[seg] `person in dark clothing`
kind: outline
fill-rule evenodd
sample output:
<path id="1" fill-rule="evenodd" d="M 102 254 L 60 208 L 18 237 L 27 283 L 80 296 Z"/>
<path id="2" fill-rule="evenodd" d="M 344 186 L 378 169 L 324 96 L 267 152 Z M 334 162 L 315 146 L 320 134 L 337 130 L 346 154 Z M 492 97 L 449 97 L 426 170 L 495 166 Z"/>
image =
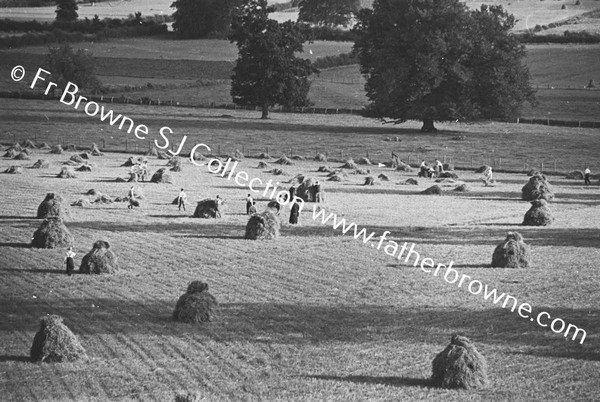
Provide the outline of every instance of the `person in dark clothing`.
<path id="1" fill-rule="evenodd" d="M 296 187 L 297 186 L 293 185 L 289 188 L 289 202 L 293 202 L 295 195 L 296 191 Z"/>
<path id="2" fill-rule="evenodd" d="M 590 177 L 591 175 L 591 171 L 588 166 L 587 168 L 586 166 L 584 173 L 584 181 L 585 185 L 591 185 Z"/>
<path id="3" fill-rule="evenodd" d="M 73 257 L 77 254 L 72 251 L 72 247 L 69 247 L 65 256 L 64 261 L 65 263 L 66 261 L 66 273 L 70 276 L 71 276 L 73 271 L 74 271 L 74 262 Z"/>
<path id="4" fill-rule="evenodd" d="M 257 213 L 257 209 L 255 205 L 257 203 L 253 201 L 251 206 L 248 209 L 248 210 L 247 214 L 250 215 Z"/>
<path id="5" fill-rule="evenodd" d="M 317 180 L 314 185 L 315 202 L 319 203 L 323 201 L 322 200 L 321 186 L 320 182 Z"/>
<path id="6" fill-rule="evenodd" d="M 248 216 L 250 213 L 250 209 L 254 203 L 251 194 L 248 194 L 246 201 L 246 212 Z"/>
<path id="7" fill-rule="evenodd" d="M 299 210 L 299 204 L 295 202 L 292 204 L 291 211 L 289 221 L 290 224 L 298 224 Z"/>

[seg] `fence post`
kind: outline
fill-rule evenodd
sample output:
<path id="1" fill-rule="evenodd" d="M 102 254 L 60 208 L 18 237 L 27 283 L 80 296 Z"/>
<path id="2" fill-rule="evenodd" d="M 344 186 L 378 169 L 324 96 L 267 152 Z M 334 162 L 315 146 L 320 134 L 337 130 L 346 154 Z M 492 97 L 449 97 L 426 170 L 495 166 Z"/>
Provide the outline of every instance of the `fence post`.
<path id="1" fill-rule="evenodd" d="M 220 156 L 221 154 L 221 148 L 219 143 L 217 146 L 217 153 L 218 155 L 216 156 Z"/>
<path id="2" fill-rule="evenodd" d="M 543 173 L 544 169 L 544 164 L 542 160 L 541 165 L 541 173 Z"/>
<path id="3" fill-rule="evenodd" d="M 370 159 L 369 155 L 369 151 L 367 151 L 366 154 L 366 158 L 369 159 Z"/>
<path id="4" fill-rule="evenodd" d="M 128 152 L 128 139 L 126 139 L 126 152 Z"/>
<path id="5" fill-rule="evenodd" d="M 471 168 L 473 168 L 473 161 L 474 163 L 473 158 L 471 155 L 471 159 L 470 164 Z"/>
<path id="6" fill-rule="evenodd" d="M 554 172 L 558 171 L 557 170 L 557 161 L 558 160 L 554 159 Z"/>
<path id="7" fill-rule="evenodd" d="M 266 150 L 266 154 L 269 155 L 269 148 L 267 145 Z"/>
<path id="8" fill-rule="evenodd" d="M 344 152 L 345 151 L 341 150 L 341 157 L 343 160 L 344 156 Z"/>

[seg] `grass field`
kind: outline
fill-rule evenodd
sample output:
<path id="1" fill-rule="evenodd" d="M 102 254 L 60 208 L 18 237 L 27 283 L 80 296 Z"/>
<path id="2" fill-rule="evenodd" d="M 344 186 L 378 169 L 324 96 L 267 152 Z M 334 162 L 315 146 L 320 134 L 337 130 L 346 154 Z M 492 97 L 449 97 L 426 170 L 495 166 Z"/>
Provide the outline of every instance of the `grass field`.
<path id="1" fill-rule="evenodd" d="M 548 228 L 524 228 L 519 225 L 529 204 L 519 200 L 520 188 L 527 179 L 526 175 L 496 174 L 497 187 L 482 187 L 475 173 L 459 172 L 460 179 L 474 186 L 472 193 L 428 197 L 417 194 L 432 183 L 420 180 L 418 187 L 396 184 L 417 174 L 370 167 L 374 176 L 384 171 L 392 180 L 372 187 L 361 187 L 364 176 L 354 176 L 346 183 L 325 183 L 327 209 L 379 233 L 390 229 L 392 239 L 415 242 L 421 255 L 446 264 L 451 260 L 460 271 L 551 314 L 588 330 L 583 346 L 431 276 L 311 220 L 311 205 L 301 215 L 299 227 L 283 226 L 281 239 L 271 242 L 243 241 L 245 189 L 188 162 L 171 185 L 137 184 L 146 197 L 141 208 L 131 211 L 121 204 L 72 209 L 72 219 L 65 223 L 76 239 L 76 263 L 98 238 L 110 241 L 124 269 L 113 276 L 65 276 L 62 270 L 62 250 L 30 250 L 28 241 L 40 222 L 32 217 L 47 191 L 61 192 L 72 203 L 91 187 L 112 196 L 127 194 L 129 183 L 114 183 L 115 177 L 127 175 L 128 168 L 119 167 L 127 155 L 111 154 L 91 159 L 99 168 L 69 181 L 53 177 L 70 154 L 50 155 L 38 150 L 31 157 L 51 160 L 49 170 L 26 169 L 22 175 L 0 175 L 4 211 L 0 217 L 0 353 L 0 395 L 5 400 L 170 400 L 176 390 L 198 390 L 206 400 L 594 400 L 600 390 L 595 376 L 600 368 L 597 265 L 600 230 L 598 219 L 598 186 L 583 187 L 579 181 L 553 178 L 557 196 L 551 207 L 557 222 Z M 273 138 L 288 143 L 307 141 L 308 137 L 297 129 L 325 128 L 310 141 L 368 142 L 388 130 L 348 119 L 316 122 L 299 121 L 300 116 L 278 116 L 277 121 L 265 122 L 236 113 L 232 121 L 175 110 L 162 121 L 180 129 L 183 119 L 217 130 L 214 134 L 257 138 L 249 128 L 262 132 L 261 142 L 269 138 L 268 126 L 276 127 Z M 452 332 L 460 332 L 471 338 L 489 361 L 490 388 L 475 392 L 438 390 L 428 385 L 431 359 L 445 347 Z M 91 360 L 79 363 L 33 364 L 26 361 L 39 317 L 47 313 L 62 314 L 70 328 L 80 336 Z M 30 134 L 44 126 L 49 132 L 46 139 L 52 143 L 52 132 L 87 132 L 100 127 L 67 113 L 47 110 L 51 103 L 13 102 L 28 123 L 2 119 L 2 134 L 17 128 Z M 219 321 L 203 326 L 176 324 L 169 319 L 176 301 L 190 280 L 204 279 L 221 304 Z M 510 230 L 519 230 L 532 247 L 534 267 L 522 270 L 490 269 L 491 252 Z M 227 211 L 222 220 L 199 220 L 169 204 L 183 186 L 192 202 L 218 194 L 226 200 Z M 315 162 L 298 162 L 276 177 L 256 168 L 256 159 L 245 159 L 239 166 L 253 177 L 283 181 L 300 172 L 319 177 Z M 529 132 L 513 137 L 480 133 L 463 148 L 487 147 L 496 139 L 508 144 L 518 141 L 526 151 L 536 136 Z M 559 135 L 545 135 L 536 152 L 546 152 L 566 146 Z M 145 121 L 158 111 L 135 108 Z M 597 139 L 595 133 L 578 132 L 581 142 Z M 598 148 L 593 144 L 572 146 L 585 153 Z M 150 157 L 151 171 L 165 163 Z M 0 172 L 16 161 L 1 159 Z M 41 127 L 36 119 L 41 114 L 50 119 Z M 257 204 L 261 210 L 267 201 L 259 197 Z"/>

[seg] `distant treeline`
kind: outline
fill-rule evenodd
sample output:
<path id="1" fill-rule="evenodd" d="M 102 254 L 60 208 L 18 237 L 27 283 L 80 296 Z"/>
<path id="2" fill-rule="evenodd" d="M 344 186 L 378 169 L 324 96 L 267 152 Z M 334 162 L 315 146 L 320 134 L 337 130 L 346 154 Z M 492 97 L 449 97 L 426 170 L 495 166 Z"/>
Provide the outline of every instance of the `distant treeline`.
<path id="1" fill-rule="evenodd" d="M 101 20 L 97 18 L 80 20 L 70 23 L 61 22 L 41 23 L 37 21 L 15 21 L 7 19 L 0 20 L 0 32 L 27 32 L 23 34 L 10 35 L 0 38 L 0 48 L 11 48 L 38 45 L 44 45 L 57 42 L 101 41 L 111 38 L 122 38 L 138 36 L 148 36 L 168 33 L 166 25 L 155 21 L 155 17 L 144 18 L 112 19 L 108 18 Z"/>
<path id="2" fill-rule="evenodd" d="M 538 43 L 558 43 L 562 44 L 567 43 L 593 44 L 600 43 L 600 35 L 596 34 L 592 34 L 586 31 L 573 32 L 569 31 L 565 31 L 562 35 L 558 34 L 551 34 L 537 35 L 530 33 L 516 35 L 519 39 L 521 43 L 529 44 Z"/>
<path id="3" fill-rule="evenodd" d="M 56 1 L 54 0 L 0 0 L 0 8 L 17 7 L 35 7 L 56 6 Z M 79 3 L 93 3 L 89 0 L 84 1 L 76 1 Z M 111 0 L 94 0 L 95 3 L 107 1 Z"/>

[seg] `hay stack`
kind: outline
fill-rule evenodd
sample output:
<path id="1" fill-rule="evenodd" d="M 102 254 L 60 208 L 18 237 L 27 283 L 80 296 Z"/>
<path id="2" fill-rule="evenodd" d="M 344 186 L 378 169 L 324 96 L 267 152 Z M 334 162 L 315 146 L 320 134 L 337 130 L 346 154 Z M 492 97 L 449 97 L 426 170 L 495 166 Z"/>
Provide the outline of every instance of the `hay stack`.
<path id="1" fill-rule="evenodd" d="M 453 189 L 453 191 L 460 192 L 470 192 L 471 190 L 471 188 L 467 185 L 469 184 L 464 183 L 457 186 Z"/>
<path id="2" fill-rule="evenodd" d="M 268 172 L 274 175 L 284 175 L 285 173 L 282 169 L 276 168 L 275 168 Z"/>
<path id="3" fill-rule="evenodd" d="M 456 173 L 449 171 L 444 171 L 446 172 L 441 172 L 438 177 L 441 178 L 445 178 L 454 179 L 454 180 L 458 179 L 458 175 Z"/>
<path id="4" fill-rule="evenodd" d="M 30 357 L 32 362 L 71 362 L 87 358 L 85 350 L 77 337 L 63 322 L 63 317 L 56 315 L 49 315 L 42 318 L 40 328 L 34 338 L 32 346 L 30 350 Z"/>
<path id="5" fill-rule="evenodd" d="M 270 165 L 266 162 L 262 161 L 261 160 L 258 164 L 257 168 L 262 169 L 266 169 L 270 168 Z"/>
<path id="6" fill-rule="evenodd" d="M 167 163 L 166 166 L 168 166 L 172 167 L 176 166 L 176 165 L 181 163 L 179 156 L 173 156 L 175 157 L 170 158 Z"/>
<path id="7" fill-rule="evenodd" d="M 244 158 L 244 154 L 240 151 L 236 149 L 232 155 L 231 154 L 231 159 L 234 161 L 238 161 L 243 159 Z"/>
<path id="8" fill-rule="evenodd" d="M 66 149 L 66 150 L 71 151 L 77 151 L 77 149 L 76 145 L 71 143 L 72 144 L 67 144 Z"/>
<path id="9" fill-rule="evenodd" d="M 80 198 L 80 199 L 72 203 L 71 206 L 84 207 L 90 207 L 91 205 L 91 203 L 86 199 Z"/>
<path id="10" fill-rule="evenodd" d="M 543 174 L 536 174 L 530 178 L 528 183 L 523 186 L 522 191 L 522 199 L 526 201 L 532 201 L 538 199 L 544 199 L 548 201 L 552 200 L 554 197 L 552 187 Z"/>
<path id="11" fill-rule="evenodd" d="M 29 154 L 23 151 L 22 151 L 13 158 L 16 160 L 30 160 Z"/>
<path id="12" fill-rule="evenodd" d="M 389 181 L 389 177 L 386 174 L 382 173 L 379 176 L 378 174 L 378 179 L 382 181 Z"/>
<path id="13" fill-rule="evenodd" d="M 351 169 L 358 169 L 358 165 L 352 160 L 354 159 L 350 159 L 346 161 L 340 168 Z"/>
<path id="14" fill-rule="evenodd" d="M 93 189 L 88 190 L 85 194 L 86 195 L 97 195 L 101 194 L 100 192 L 92 188 Z"/>
<path id="15" fill-rule="evenodd" d="M 325 165 L 321 166 L 317 169 L 317 172 L 322 172 L 329 173 L 333 170 L 328 166 Z"/>
<path id="16" fill-rule="evenodd" d="M 537 175 L 542 173 L 538 170 L 534 168 L 533 168 L 529 170 L 528 169 L 527 176 L 532 176 Z"/>
<path id="17" fill-rule="evenodd" d="M 80 273 L 91 274 L 115 273 L 119 268 L 118 258 L 110 249 L 110 245 L 107 241 L 99 240 L 94 243 L 91 251 L 83 257 L 79 270 Z"/>
<path id="18" fill-rule="evenodd" d="M 428 195 L 441 195 L 443 192 L 442 188 L 438 185 L 434 185 L 430 187 L 421 192 L 421 194 Z"/>
<path id="19" fill-rule="evenodd" d="M 329 181 L 340 182 L 347 180 L 347 176 L 348 177 L 346 173 L 341 171 L 336 171 L 338 172 L 332 172 L 327 176 L 330 178 L 326 179 Z"/>
<path id="20" fill-rule="evenodd" d="M 54 193 L 47 193 L 46 197 L 43 200 L 38 207 L 36 218 L 41 219 L 51 218 L 55 217 L 57 218 L 64 219 L 70 217 L 70 211 L 64 199 L 60 194 Z"/>
<path id="21" fill-rule="evenodd" d="M 3 156 L 3 157 L 12 159 L 16 157 L 16 156 L 20 153 L 15 150 L 11 148 L 12 149 L 8 149 L 4 155 Z"/>
<path id="22" fill-rule="evenodd" d="M 203 400 L 202 395 L 200 392 L 190 391 L 180 391 L 175 394 L 175 397 L 174 402 L 200 402 Z"/>
<path id="23" fill-rule="evenodd" d="M 306 159 L 302 156 L 298 155 L 294 155 L 290 158 L 293 160 L 298 160 L 302 161 Z"/>
<path id="24" fill-rule="evenodd" d="M 487 372 L 487 364 L 485 358 L 477 351 L 475 347 L 468 338 L 454 334 L 451 339 L 451 343 L 441 352 L 435 357 L 432 363 L 432 375 L 431 380 L 434 386 L 445 388 L 452 388 L 475 389 L 484 387 L 488 385 Z"/>
<path id="25" fill-rule="evenodd" d="M 370 174 L 370 170 L 368 169 L 364 169 L 360 168 L 351 173 L 358 175 L 363 175 Z"/>
<path id="26" fill-rule="evenodd" d="M 258 159 L 271 159 L 271 156 L 267 153 L 264 152 L 258 155 Z"/>
<path id="27" fill-rule="evenodd" d="M 375 180 L 372 176 L 368 176 L 364 178 L 366 179 L 365 180 L 364 185 L 373 185 L 375 184 Z"/>
<path id="28" fill-rule="evenodd" d="M 274 163 L 282 165 L 293 165 L 293 163 L 286 155 L 282 155 L 279 159 L 277 159 Z"/>
<path id="29" fill-rule="evenodd" d="M 59 144 L 52 146 L 50 153 L 53 154 L 61 154 L 63 153 L 63 149 L 61 145 Z"/>
<path id="30" fill-rule="evenodd" d="M 154 147 L 153 146 L 146 154 L 146 156 L 149 156 L 158 157 L 158 150 Z"/>
<path id="31" fill-rule="evenodd" d="M 29 139 L 24 141 L 20 144 L 23 148 L 37 149 L 37 147 L 34 143 L 34 142 Z"/>
<path id="32" fill-rule="evenodd" d="M 132 156 L 131 156 L 120 166 L 123 167 L 129 167 L 133 166 L 137 164 L 137 160 Z"/>
<path id="33" fill-rule="evenodd" d="M 485 165 L 482 166 L 475 170 L 475 173 L 479 173 L 479 174 L 483 173 L 489 168 L 490 168 L 489 166 Z"/>
<path id="34" fill-rule="evenodd" d="M 53 217 L 45 219 L 40 226 L 34 233 L 32 239 L 31 246 L 37 248 L 53 248 L 68 247 L 73 245 L 74 239 L 60 218 Z"/>
<path id="35" fill-rule="evenodd" d="M 64 166 L 61 170 L 57 176 L 57 178 L 74 178 L 76 177 L 75 173 L 72 168 L 73 167 Z"/>
<path id="36" fill-rule="evenodd" d="M 49 163 L 48 161 L 43 159 L 40 159 L 32 165 L 31 168 L 36 169 L 44 169 L 49 168 Z"/>
<path id="37" fill-rule="evenodd" d="M 84 160 L 88 160 L 90 159 L 90 155 L 88 152 L 84 152 L 78 155 Z"/>
<path id="38" fill-rule="evenodd" d="M 19 165 L 13 165 L 11 166 L 5 170 L 5 173 L 10 174 L 22 174 L 23 172 L 23 167 Z"/>
<path id="39" fill-rule="evenodd" d="M 50 150 L 52 148 L 48 143 L 44 142 L 38 147 L 38 149 L 45 150 Z"/>
<path id="40" fill-rule="evenodd" d="M 550 225 L 553 221 L 553 217 L 551 212 L 547 205 L 547 201 L 543 199 L 531 201 L 532 206 L 526 213 L 524 217 L 523 225 L 528 226 L 545 226 Z"/>
<path id="41" fill-rule="evenodd" d="M 216 298 L 208 292 L 208 284 L 200 281 L 193 281 L 188 285 L 186 293 L 181 296 L 178 300 L 173 315 L 173 320 L 188 323 L 200 323 L 212 321 L 216 318 L 216 309 L 218 305 Z"/>
<path id="42" fill-rule="evenodd" d="M 101 204 L 109 204 L 114 202 L 114 200 L 108 196 L 99 193 L 99 194 L 97 197 L 94 201 L 94 203 Z"/>
<path id="43" fill-rule="evenodd" d="M 194 156 L 194 161 L 206 161 L 208 158 L 206 156 L 199 152 L 194 152 L 193 158 Z"/>
<path id="44" fill-rule="evenodd" d="M 317 161 L 322 162 L 326 162 L 327 160 L 327 158 L 325 154 L 319 153 L 315 156 L 314 160 Z"/>
<path id="45" fill-rule="evenodd" d="M 72 161 L 78 163 L 84 163 L 84 160 L 80 155 L 76 154 L 75 154 L 70 157 L 71 162 Z"/>
<path id="46" fill-rule="evenodd" d="M 168 165 L 171 164 L 171 166 L 172 166 L 170 170 L 174 172 L 181 172 L 183 168 L 183 164 L 181 159 L 179 157 L 175 157 L 177 158 L 174 158 L 169 161 Z"/>
<path id="47" fill-rule="evenodd" d="M 414 171 L 413 170 L 413 168 L 409 165 L 401 161 L 399 161 L 396 168 L 397 171 L 410 172 Z"/>
<path id="48" fill-rule="evenodd" d="M 217 200 L 213 199 L 205 199 L 198 202 L 195 210 L 193 216 L 197 218 L 202 218 L 206 219 L 213 218 L 220 218 L 222 214 L 221 214 L 223 206 L 219 207 Z"/>
<path id="49" fill-rule="evenodd" d="M 417 180 L 412 178 L 408 178 L 403 184 L 408 185 L 418 185 L 418 181 Z"/>
<path id="50" fill-rule="evenodd" d="M 22 152 L 23 150 L 23 149 L 19 143 L 14 143 L 9 149 L 9 150 L 13 150 L 18 153 Z"/>
<path id="51" fill-rule="evenodd" d="M 362 165 L 372 165 L 372 163 L 369 159 L 365 157 L 361 157 L 357 162 L 357 164 Z"/>
<path id="52" fill-rule="evenodd" d="M 91 172 L 92 170 L 92 166 L 87 164 L 84 164 L 77 168 L 76 171 L 85 172 Z"/>
<path id="53" fill-rule="evenodd" d="M 102 156 L 104 155 L 99 149 L 97 145 L 98 144 L 93 143 L 91 149 L 91 155 L 96 156 Z"/>
<path id="54" fill-rule="evenodd" d="M 584 173 L 578 169 L 567 174 L 566 177 L 567 179 L 578 180 L 584 180 Z"/>
<path id="55" fill-rule="evenodd" d="M 151 182 L 156 183 L 172 183 L 172 176 L 167 172 L 166 168 L 161 168 L 156 172 L 152 175 Z"/>
<path id="56" fill-rule="evenodd" d="M 491 267 L 510 268 L 524 268 L 530 266 L 530 255 L 529 246 L 524 243 L 522 235 L 517 232 L 508 232 L 506 239 L 496 247 L 493 253 Z"/>
<path id="57" fill-rule="evenodd" d="M 279 230 L 280 224 L 276 215 L 270 211 L 266 211 L 259 214 L 255 214 L 251 216 L 246 226 L 245 238 L 253 240 L 271 240 L 276 239 L 279 235 Z"/>

